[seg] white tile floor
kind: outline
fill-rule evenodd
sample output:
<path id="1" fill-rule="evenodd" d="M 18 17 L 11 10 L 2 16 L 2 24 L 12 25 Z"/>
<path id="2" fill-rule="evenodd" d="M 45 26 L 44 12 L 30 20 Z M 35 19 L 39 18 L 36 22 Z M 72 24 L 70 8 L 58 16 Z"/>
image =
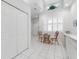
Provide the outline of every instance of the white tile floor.
<path id="1" fill-rule="evenodd" d="M 59 45 L 57 44 L 50 45 L 46 44 L 44 44 L 40 42 L 37 40 L 36 41 L 37 37 L 35 40 L 35 37 L 32 41 L 32 45 L 30 49 L 29 49 L 25 52 L 21 54 L 21 55 L 16 58 L 17 59 L 68 59 L 66 58 L 66 54 L 65 50 L 61 44 L 61 42 Z"/>

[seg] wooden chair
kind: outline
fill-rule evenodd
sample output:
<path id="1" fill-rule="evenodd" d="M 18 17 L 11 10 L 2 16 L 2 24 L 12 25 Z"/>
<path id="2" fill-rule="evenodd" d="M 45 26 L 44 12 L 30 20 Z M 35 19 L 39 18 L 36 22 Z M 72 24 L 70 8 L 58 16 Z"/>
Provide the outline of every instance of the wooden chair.
<path id="1" fill-rule="evenodd" d="M 60 32 L 56 31 L 55 34 L 54 34 L 50 36 L 50 41 L 52 45 L 54 42 L 54 41 L 59 43 L 57 38 L 59 33 Z"/>
<path id="2" fill-rule="evenodd" d="M 43 43 L 49 44 L 50 42 L 49 37 L 51 36 L 46 33 L 44 35 L 44 39 Z"/>
<path id="3" fill-rule="evenodd" d="M 39 39 L 42 43 L 44 39 L 44 36 L 42 32 L 38 32 Z"/>
<path id="4" fill-rule="evenodd" d="M 57 30 L 55 33 L 55 39 L 54 37 L 55 41 L 59 42 L 58 41 L 58 38 L 57 40 L 59 32 Z"/>
<path id="5" fill-rule="evenodd" d="M 51 44 L 55 43 L 54 42 L 54 39 L 55 37 L 53 33 L 52 35 L 50 35 L 49 39 Z"/>

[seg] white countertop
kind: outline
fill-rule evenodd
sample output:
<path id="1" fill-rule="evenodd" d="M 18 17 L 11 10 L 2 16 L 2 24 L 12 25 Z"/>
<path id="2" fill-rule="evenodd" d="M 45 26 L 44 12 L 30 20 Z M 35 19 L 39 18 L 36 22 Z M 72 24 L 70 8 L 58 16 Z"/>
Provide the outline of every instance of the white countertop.
<path id="1" fill-rule="evenodd" d="M 63 33 L 64 35 L 71 38 L 75 40 L 77 40 L 77 35 L 71 34 Z"/>

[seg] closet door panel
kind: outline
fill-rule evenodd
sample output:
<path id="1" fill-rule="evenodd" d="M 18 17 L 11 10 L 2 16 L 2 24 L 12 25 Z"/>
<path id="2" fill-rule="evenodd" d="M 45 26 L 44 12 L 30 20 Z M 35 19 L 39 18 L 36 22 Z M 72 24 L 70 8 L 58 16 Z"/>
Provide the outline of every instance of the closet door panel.
<path id="1" fill-rule="evenodd" d="M 5 47 L 3 48 L 2 49 L 2 55 L 3 53 L 2 58 L 5 59 L 10 59 L 17 54 L 17 50 L 16 41 L 16 22 L 17 18 L 16 20 L 16 14 L 17 10 L 12 7 L 8 5 L 3 2 L 2 3 L 2 47 Z M 5 49 L 4 50 L 4 48 L 5 48 Z"/>
<path id="2" fill-rule="evenodd" d="M 28 17 L 29 16 L 23 13 L 18 11 L 17 16 L 17 43 L 18 49 L 18 53 L 24 50 L 25 49 L 27 49 L 27 42 L 28 38 L 27 40 L 28 33 L 27 32 L 28 26 L 27 28 L 28 24 L 27 23 Z"/>

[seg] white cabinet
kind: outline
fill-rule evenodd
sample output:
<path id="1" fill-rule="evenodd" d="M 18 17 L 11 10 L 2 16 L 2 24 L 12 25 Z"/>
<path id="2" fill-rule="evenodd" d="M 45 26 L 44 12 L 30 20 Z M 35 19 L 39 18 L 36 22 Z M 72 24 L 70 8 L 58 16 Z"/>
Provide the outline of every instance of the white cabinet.
<path id="1" fill-rule="evenodd" d="M 28 48 L 29 43 L 28 45 L 30 34 L 29 33 L 31 29 L 29 31 L 30 26 L 29 28 L 30 24 L 29 26 L 30 22 L 29 24 L 30 17 L 29 19 L 30 15 L 30 11 L 27 10 L 27 13 L 29 14 L 26 14 L 9 5 L 3 2 L 2 3 L 2 22 L 1 20 L 2 24 L 2 32 L 1 30 L 2 34 L 2 59 L 12 59 L 12 57 L 16 56 L 16 55 L 25 49 Z"/>
<path id="2" fill-rule="evenodd" d="M 77 44 L 76 40 L 72 39 L 73 38 L 66 37 L 66 44 L 67 54 L 69 59 L 77 59 Z"/>

